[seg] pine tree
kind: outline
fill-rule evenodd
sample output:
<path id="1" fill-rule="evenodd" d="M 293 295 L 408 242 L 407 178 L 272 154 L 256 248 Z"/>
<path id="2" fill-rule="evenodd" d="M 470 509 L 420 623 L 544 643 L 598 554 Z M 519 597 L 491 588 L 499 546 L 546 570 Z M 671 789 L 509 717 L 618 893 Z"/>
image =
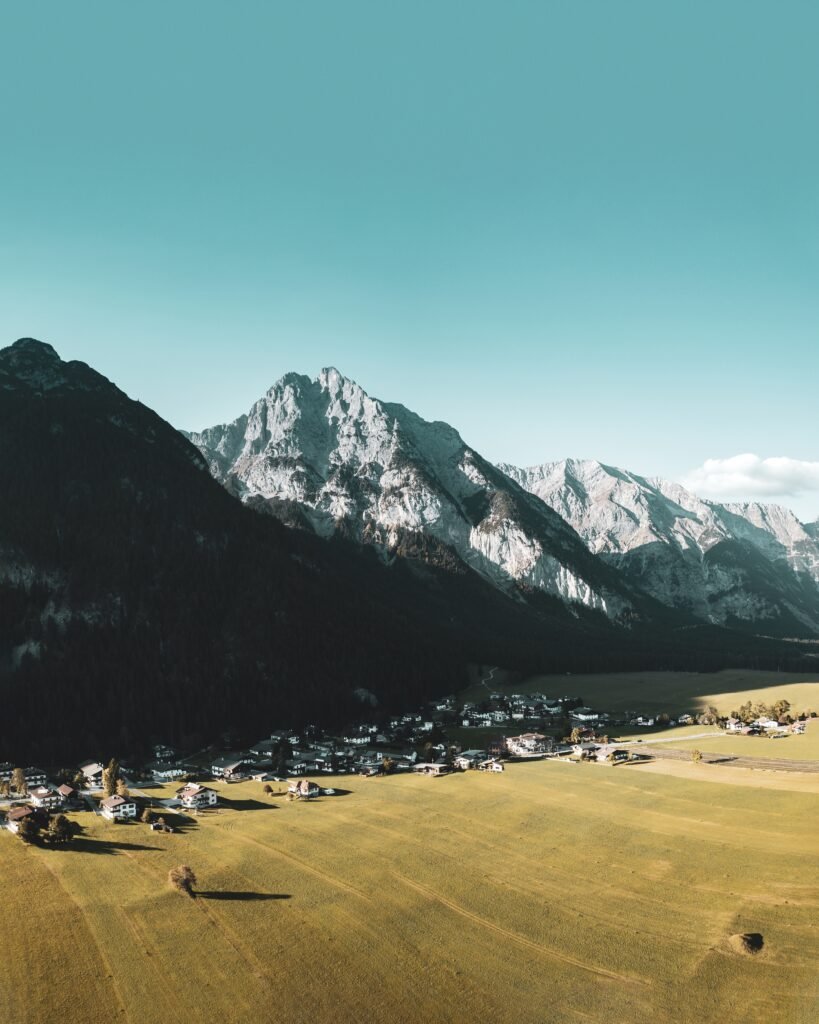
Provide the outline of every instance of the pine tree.
<path id="1" fill-rule="evenodd" d="M 122 778 L 118 778 L 116 784 L 116 794 L 121 797 L 126 798 L 126 799 L 130 797 L 130 793 L 125 782 Z"/>

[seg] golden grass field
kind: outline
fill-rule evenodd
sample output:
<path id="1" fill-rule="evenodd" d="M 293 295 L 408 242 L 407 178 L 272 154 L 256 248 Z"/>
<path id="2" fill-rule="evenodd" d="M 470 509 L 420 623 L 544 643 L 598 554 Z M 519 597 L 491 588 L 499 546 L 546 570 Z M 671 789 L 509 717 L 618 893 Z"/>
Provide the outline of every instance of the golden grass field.
<path id="1" fill-rule="evenodd" d="M 708 782 L 622 767 L 541 762 L 509 766 L 501 776 L 473 772 L 441 779 L 406 776 L 336 780 L 351 791 L 306 804 L 264 797 L 261 784 L 216 785 L 231 805 L 201 817 L 185 834 L 161 835 L 140 824 L 116 825 L 79 813 L 88 835 L 69 849 L 26 848 L 14 835 L 1 832 L 0 1020 L 5 1024 L 113 1024 L 219 1024 L 233 1022 L 408 1024 L 432 1022 L 538 1022 L 812 1024 L 819 1018 L 819 894 L 816 795 Z M 182 862 L 194 867 L 200 896 L 193 900 L 168 889 L 167 870 Z M 762 932 L 766 946 L 755 956 L 742 956 L 728 945 L 732 933 Z"/>
<path id="2" fill-rule="evenodd" d="M 805 733 L 773 739 L 767 736 L 748 736 L 727 732 L 711 726 L 686 726 L 660 730 L 639 730 L 629 727 L 611 730 L 618 740 L 641 739 L 646 747 L 646 753 L 651 751 L 652 741 L 663 739 L 663 745 L 680 749 L 698 749 L 702 751 L 754 757 L 795 760 L 819 760 L 819 718 L 808 721 Z"/>

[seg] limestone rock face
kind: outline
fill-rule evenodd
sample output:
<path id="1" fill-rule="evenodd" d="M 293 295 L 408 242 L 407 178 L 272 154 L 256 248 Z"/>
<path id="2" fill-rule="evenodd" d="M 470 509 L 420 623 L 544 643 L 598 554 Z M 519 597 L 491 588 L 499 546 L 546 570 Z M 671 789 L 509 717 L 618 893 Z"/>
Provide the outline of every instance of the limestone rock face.
<path id="1" fill-rule="evenodd" d="M 584 539 L 590 551 L 601 556 L 623 571 L 628 578 L 665 604 L 687 609 L 713 623 L 758 625 L 761 632 L 772 630 L 780 635 L 819 634 L 819 531 L 816 524 L 803 525 L 790 510 L 777 505 L 753 503 L 720 504 L 701 499 L 676 483 L 642 476 L 594 461 L 569 459 L 523 469 L 503 464 L 500 469 L 559 513 Z"/>
<path id="2" fill-rule="evenodd" d="M 317 533 L 327 536 L 338 530 L 363 542 L 375 544 L 387 555 L 398 550 L 409 534 L 421 534 L 434 539 L 501 588 L 529 587 L 615 616 L 631 613 L 634 595 L 617 574 L 591 555 L 573 529 L 552 509 L 470 448 L 452 426 L 442 422 L 427 422 L 402 405 L 379 401 L 332 367 L 312 379 L 296 374 L 285 375 L 243 416 L 231 423 L 187 435 L 207 459 L 214 475 L 245 501 L 298 504 Z"/>

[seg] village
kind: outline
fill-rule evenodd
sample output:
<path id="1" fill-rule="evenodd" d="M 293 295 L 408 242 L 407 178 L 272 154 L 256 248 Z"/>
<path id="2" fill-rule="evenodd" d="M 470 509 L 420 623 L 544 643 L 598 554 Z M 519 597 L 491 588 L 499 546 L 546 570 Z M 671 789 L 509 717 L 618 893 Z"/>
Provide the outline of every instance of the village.
<path id="1" fill-rule="evenodd" d="M 140 820 L 154 829 L 175 830 L 161 814 L 194 815 L 218 807 L 219 795 L 207 782 L 255 781 L 272 794 L 270 783 L 285 784 L 286 799 L 299 801 L 337 792 L 306 777 L 356 775 L 369 778 L 403 772 L 432 777 L 473 770 L 492 774 L 504 771 L 506 764 L 551 758 L 615 765 L 651 757 L 638 738 L 620 742 L 610 737 L 627 729 L 655 732 L 687 725 L 711 726 L 737 736 L 768 736 L 775 739 L 804 732 L 809 715 L 792 716 L 786 700 L 772 707 L 745 705 L 728 717 L 720 717 L 714 708 L 678 715 L 616 714 L 587 707 L 580 696 L 549 697 L 544 694 L 504 694 L 489 692 L 483 702 L 460 702 L 453 696 L 442 697 L 419 709 L 375 723 L 362 720 L 331 736 L 311 724 L 300 730 L 280 729 L 240 750 L 217 745 L 187 755 L 164 743 L 154 744 L 151 759 L 130 765 L 88 759 L 73 769 L 22 768 L 0 762 L 0 819 L 7 830 L 28 839 L 44 836 L 58 843 L 71 839 L 65 812 L 89 810 L 113 822 Z M 153 798 L 151 789 L 177 783 L 171 797 Z"/>

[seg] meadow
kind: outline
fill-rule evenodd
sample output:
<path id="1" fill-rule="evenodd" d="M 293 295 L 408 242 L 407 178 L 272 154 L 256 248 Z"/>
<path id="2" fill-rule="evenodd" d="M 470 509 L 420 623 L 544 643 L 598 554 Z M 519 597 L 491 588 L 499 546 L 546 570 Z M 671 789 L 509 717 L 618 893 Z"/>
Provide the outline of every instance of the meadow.
<path id="1" fill-rule="evenodd" d="M 7 832 L 0 833 L 0 870 L 5 885 L 0 908 L 0 1020 L 23 1024 L 62 1020 L 75 1024 L 141 1024 L 243 1022 L 411 1024 L 418 1022 L 622 1022 L 655 1024 L 783 1022 L 813 1024 L 818 1015 L 819 900 L 815 794 L 723 785 L 645 772 L 637 765 L 618 767 L 539 762 L 509 766 L 500 776 L 474 772 L 438 779 L 404 776 L 335 779 L 349 791 L 307 803 L 288 803 L 283 795 L 265 796 L 259 783 L 215 784 L 226 803 L 172 835 L 155 833 L 143 824 L 116 825 L 86 812 L 75 816 L 86 832 L 67 849 L 29 847 Z M 166 882 L 169 868 L 188 863 L 199 877 L 195 900 L 172 890 Z M 761 933 L 765 946 L 753 957 L 733 950 L 729 938 L 736 933 Z"/>

